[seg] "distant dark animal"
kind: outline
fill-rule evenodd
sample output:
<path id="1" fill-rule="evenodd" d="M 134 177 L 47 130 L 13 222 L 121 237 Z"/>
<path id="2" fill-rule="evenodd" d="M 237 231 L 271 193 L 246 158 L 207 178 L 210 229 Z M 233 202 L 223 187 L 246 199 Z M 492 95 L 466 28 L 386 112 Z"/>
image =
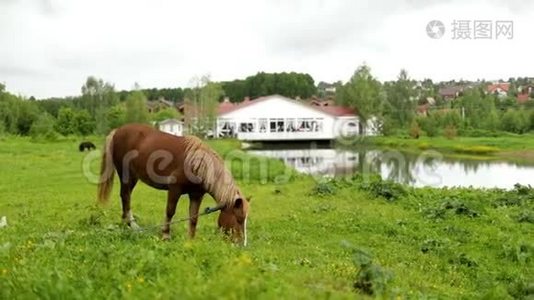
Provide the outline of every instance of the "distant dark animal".
<path id="1" fill-rule="evenodd" d="M 79 151 L 82 152 L 86 150 L 86 149 L 90 151 L 96 149 L 96 147 L 92 142 L 86 141 L 81 143 L 80 143 L 79 147 Z"/>
<path id="2" fill-rule="evenodd" d="M 194 238 L 202 198 L 206 193 L 210 194 L 217 203 L 213 211 L 220 210 L 218 222 L 220 228 L 231 235 L 232 240 L 246 245 L 247 241 L 247 232 L 246 232 L 249 203 L 242 193 L 219 155 L 199 139 L 193 136 L 176 136 L 159 131 L 149 126 L 137 124 L 127 124 L 113 131 L 107 136 L 103 153 L 98 191 L 98 198 L 101 203 L 108 201 L 113 184 L 113 177 L 116 170 L 120 180 L 120 195 L 122 202 L 122 215 L 123 221 L 133 228 L 137 227 L 130 208 L 130 194 L 139 180 L 154 188 L 168 191 L 167 196 L 166 216 L 162 231 L 163 239 L 170 239 L 170 226 L 180 195 L 189 194 L 189 237 Z"/>

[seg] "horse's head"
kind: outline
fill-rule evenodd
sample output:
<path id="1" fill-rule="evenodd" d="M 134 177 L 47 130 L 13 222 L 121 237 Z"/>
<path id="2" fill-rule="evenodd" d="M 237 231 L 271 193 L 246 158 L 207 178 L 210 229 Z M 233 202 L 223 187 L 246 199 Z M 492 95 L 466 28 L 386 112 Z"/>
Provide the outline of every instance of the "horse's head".
<path id="1" fill-rule="evenodd" d="M 229 235 L 234 242 L 243 244 L 245 247 L 247 244 L 247 221 L 249 205 L 250 197 L 247 201 L 244 197 L 238 197 L 234 202 L 233 206 L 226 206 L 222 208 L 219 216 L 218 221 L 219 226 L 225 233 Z"/>

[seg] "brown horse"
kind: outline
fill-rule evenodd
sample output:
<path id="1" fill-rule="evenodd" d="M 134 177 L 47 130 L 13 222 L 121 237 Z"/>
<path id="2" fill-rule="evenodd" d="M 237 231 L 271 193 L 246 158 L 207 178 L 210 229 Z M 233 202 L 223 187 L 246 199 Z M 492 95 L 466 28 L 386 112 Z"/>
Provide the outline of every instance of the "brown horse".
<path id="1" fill-rule="evenodd" d="M 225 167 L 222 158 L 199 139 L 193 136 L 179 137 L 165 133 L 146 125 L 134 124 L 128 124 L 113 131 L 107 136 L 101 164 L 100 182 L 98 188 L 98 200 L 103 203 L 108 201 L 113 184 L 114 171 L 116 170 L 120 180 L 120 194 L 122 202 L 123 219 L 131 228 L 138 228 L 130 208 L 130 196 L 136 184 L 140 180 L 154 188 L 168 191 L 165 222 L 162 229 L 163 239 L 170 239 L 170 225 L 175 212 L 178 201 L 181 195 L 188 194 L 190 199 L 189 210 L 189 235 L 192 239 L 195 234 L 199 210 L 203 196 L 208 193 L 218 202 L 214 210 L 221 210 L 218 221 L 219 227 L 231 234 L 234 241 L 247 244 L 246 228 L 248 212 L 248 202 L 245 198 L 236 184 L 231 174 Z"/>

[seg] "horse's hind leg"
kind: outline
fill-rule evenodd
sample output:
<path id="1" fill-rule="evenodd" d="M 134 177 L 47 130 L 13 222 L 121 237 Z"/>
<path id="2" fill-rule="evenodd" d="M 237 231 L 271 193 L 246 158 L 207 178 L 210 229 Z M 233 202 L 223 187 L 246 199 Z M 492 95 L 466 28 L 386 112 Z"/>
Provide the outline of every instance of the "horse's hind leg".
<path id="1" fill-rule="evenodd" d="M 199 209 L 202 201 L 203 195 L 202 193 L 190 193 L 189 196 L 190 200 L 189 213 L 189 234 L 190 238 L 194 238 L 196 231 L 196 225 L 197 227 Z"/>
<path id="2" fill-rule="evenodd" d="M 139 229 L 139 227 L 136 223 L 133 216 L 130 205 L 131 199 L 131 193 L 137 182 L 137 178 L 130 178 L 128 182 L 123 182 L 121 179 L 121 189 L 120 193 L 122 202 L 122 206 L 123 212 L 122 217 L 123 221 L 129 225 L 133 229 Z"/>
<path id="3" fill-rule="evenodd" d="M 166 215 L 164 224 L 162 230 L 162 237 L 165 241 L 166 240 L 170 239 L 170 225 L 173 217 L 175 213 L 178 201 L 181 194 L 181 192 L 178 188 L 174 187 L 169 187 L 168 192 L 168 196 L 166 210 Z"/>

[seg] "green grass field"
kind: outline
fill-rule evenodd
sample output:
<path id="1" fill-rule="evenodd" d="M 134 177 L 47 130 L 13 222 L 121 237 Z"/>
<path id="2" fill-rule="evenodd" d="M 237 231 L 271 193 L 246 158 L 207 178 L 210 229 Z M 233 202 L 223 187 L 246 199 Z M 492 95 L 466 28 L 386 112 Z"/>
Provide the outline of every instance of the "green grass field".
<path id="1" fill-rule="evenodd" d="M 521 159 L 534 161 L 534 137 L 531 135 L 510 135 L 509 136 L 491 137 L 457 137 L 453 139 L 448 139 L 444 137 L 429 137 L 423 136 L 418 139 L 414 139 L 409 137 L 391 136 L 386 136 L 368 137 L 361 142 L 368 144 L 399 149 L 425 150 L 430 149 L 465 155 L 479 155 L 500 156 L 512 159 Z"/>
<path id="2" fill-rule="evenodd" d="M 361 179 L 319 184 L 311 177 L 290 173 L 289 182 L 277 183 L 275 173 L 284 170 L 280 162 L 270 162 L 268 183 L 260 183 L 255 172 L 248 180 L 240 179 L 242 190 L 253 196 L 249 220 L 249 247 L 241 248 L 226 242 L 216 230 L 216 214 L 200 218 L 196 240 L 186 238 L 186 223 L 172 225 L 172 241 L 161 242 L 159 229 L 151 226 L 162 223 L 166 198 L 165 193 L 139 184 L 132 196 L 133 211 L 144 231 L 133 232 L 120 223 L 120 206 L 117 181 L 109 207 L 101 208 L 95 205 L 96 186 L 83 175 L 85 155 L 77 151 L 78 142 L 74 139 L 50 143 L 34 143 L 22 138 L 0 139 L 0 216 L 7 216 L 8 226 L 0 229 L 0 299 L 243 299 L 349 299 L 370 297 L 412 299 L 520 299 L 534 296 L 534 191 L 524 187 L 511 191 L 454 189 L 412 189 L 373 179 L 369 183 Z M 211 142 L 223 154 L 236 147 L 236 142 Z M 185 217 L 188 202 L 185 196 L 180 201 L 176 218 Z M 99 161 L 97 157 L 88 164 L 96 174 Z M 202 207 L 212 206 L 214 201 L 206 197 Z"/>

